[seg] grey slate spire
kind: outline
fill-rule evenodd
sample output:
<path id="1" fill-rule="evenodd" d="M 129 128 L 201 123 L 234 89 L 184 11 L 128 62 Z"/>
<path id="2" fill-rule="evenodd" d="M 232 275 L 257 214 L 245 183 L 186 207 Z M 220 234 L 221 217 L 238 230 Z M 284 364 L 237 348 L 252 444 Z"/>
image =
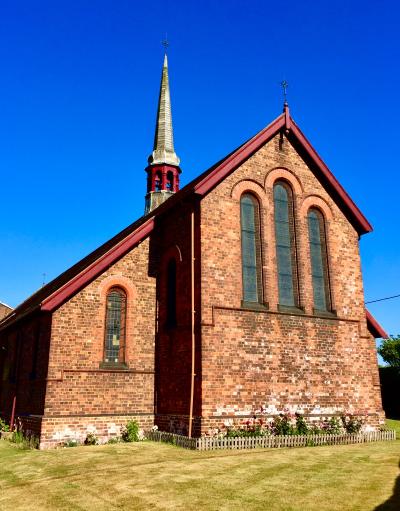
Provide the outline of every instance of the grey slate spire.
<path id="1" fill-rule="evenodd" d="M 148 160 L 149 164 L 166 164 L 179 166 L 180 160 L 176 154 L 174 149 L 171 107 L 168 72 L 168 62 L 167 55 L 165 53 L 161 82 L 158 107 L 153 151 Z"/>

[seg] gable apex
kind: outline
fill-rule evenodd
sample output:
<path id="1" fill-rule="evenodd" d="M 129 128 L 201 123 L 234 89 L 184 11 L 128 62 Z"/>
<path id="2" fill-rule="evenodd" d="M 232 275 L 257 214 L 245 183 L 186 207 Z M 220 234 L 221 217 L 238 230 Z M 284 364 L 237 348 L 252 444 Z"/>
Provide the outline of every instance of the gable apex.
<path id="1" fill-rule="evenodd" d="M 314 171 L 316 176 L 322 183 L 353 226 L 360 236 L 372 231 L 371 225 L 332 173 L 289 114 L 289 108 L 285 106 L 284 112 L 266 127 L 232 153 L 202 179 L 195 184 L 194 191 L 201 196 L 206 194 L 239 166 L 256 152 L 267 142 L 275 136 L 283 129 L 288 140 L 292 143 L 296 150 L 309 164 Z"/>

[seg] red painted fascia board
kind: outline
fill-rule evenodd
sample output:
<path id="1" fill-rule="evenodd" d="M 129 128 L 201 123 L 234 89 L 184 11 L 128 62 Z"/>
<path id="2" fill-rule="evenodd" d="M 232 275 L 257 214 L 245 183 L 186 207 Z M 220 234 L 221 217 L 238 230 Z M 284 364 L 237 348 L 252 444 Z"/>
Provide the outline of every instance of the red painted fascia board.
<path id="1" fill-rule="evenodd" d="M 41 310 L 46 311 L 53 311 L 75 293 L 104 271 L 108 267 L 125 254 L 136 245 L 142 241 L 150 234 L 154 227 L 154 219 L 152 218 L 144 223 L 117 245 L 112 248 L 95 262 L 72 279 L 66 284 L 44 300 L 41 305 Z"/>
<path id="2" fill-rule="evenodd" d="M 334 189 L 350 211 L 360 228 L 362 234 L 367 233 L 372 231 L 372 227 L 344 189 L 337 180 L 323 161 L 311 144 L 292 119 L 291 120 L 291 132 L 296 138 L 323 174 L 329 183 Z"/>
<path id="3" fill-rule="evenodd" d="M 372 335 L 376 338 L 387 338 L 389 337 L 387 333 L 378 322 L 366 308 L 366 310 L 367 326 Z"/>
<path id="4" fill-rule="evenodd" d="M 213 171 L 195 185 L 194 188 L 195 193 L 199 195 L 204 195 L 216 185 L 224 179 L 227 175 L 255 152 L 281 129 L 285 124 L 285 116 L 283 113 L 268 126 L 262 130 L 245 144 L 236 151 L 220 165 L 216 167 Z"/>

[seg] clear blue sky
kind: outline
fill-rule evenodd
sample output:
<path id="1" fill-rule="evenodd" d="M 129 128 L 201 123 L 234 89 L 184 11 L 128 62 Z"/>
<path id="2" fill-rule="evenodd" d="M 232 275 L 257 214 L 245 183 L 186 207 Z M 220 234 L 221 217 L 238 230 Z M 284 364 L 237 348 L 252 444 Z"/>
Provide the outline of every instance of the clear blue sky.
<path id="1" fill-rule="evenodd" d="M 373 225 L 374 232 L 361 238 L 361 248 L 366 300 L 400 294 L 399 192 L 400 186 L 398 155 L 399 138 L 399 43 L 400 9 L 396 1 L 293 2 L 241 1 L 153 1 L 94 0 L 2 1 L 0 12 L 0 156 L 1 187 L 0 258 L 0 300 L 15 306 L 40 286 L 45 272 L 47 282 L 144 213 L 145 165 L 151 151 L 162 58 L 161 42 L 167 31 L 170 41 L 169 62 L 176 150 L 182 161 L 183 185 L 263 127 L 281 112 L 282 101 L 279 83 L 284 77 L 289 83 L 289 100 L 292 114 L 319 153 Z M 400 299 L 369 306 L 372 312 L 391 334 L 400 333 Z"/>

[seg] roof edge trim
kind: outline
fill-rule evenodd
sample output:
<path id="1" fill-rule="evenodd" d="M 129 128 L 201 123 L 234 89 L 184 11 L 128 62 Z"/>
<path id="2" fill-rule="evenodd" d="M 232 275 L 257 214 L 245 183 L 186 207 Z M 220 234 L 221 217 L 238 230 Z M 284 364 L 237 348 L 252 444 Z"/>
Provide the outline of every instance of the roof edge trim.
<path id="1" fill-rule="evenodd" d="M 86 268 L 63 286 L 44 300 L 41 305 L 41 310 L 52 312 L 62 304 L 66 300 L 100 274 L 118 259 L 127 253 L 127 252 L 146 238 L 154 228 L 154 219 L 151 218 L 144 223 L 118 244 L 111 249 L 91 265 Z"/>
<path id="2" fill-rule="evenodd" d="M 338 194 L 352 214 L 359 225 L 361 234 L 364 234 L 372 231 L 373 229 L 371 225 L 359 209 L 345 190 L 332 173 L 319 155 L 294 121 L 295 120 L 291 119 L 291 132 L 305 149 L 314 162 L 318 167 L 326 178 L 329 183 Z"/>
<path id="3" fill-rule="evenodd" d="M 194 188 L 195 194 L 204 195 L 227 176 L 234 168 L 238 166 L 246 159 L 253 154 L 285 125 L 285 114 L 281 114 L 279 117 L 253 137 L 236 151 L 220 165 L 215 168 L 210 174 L 196 184 Z"/>
<path id="4" fill-rule="evenodd" d="M 371 334 L 376 338 L 387 338 L 389 337 L 387 333 L 383 328 L 368 310 L 366 308 L 366 311 L 367 327 Z"/>

